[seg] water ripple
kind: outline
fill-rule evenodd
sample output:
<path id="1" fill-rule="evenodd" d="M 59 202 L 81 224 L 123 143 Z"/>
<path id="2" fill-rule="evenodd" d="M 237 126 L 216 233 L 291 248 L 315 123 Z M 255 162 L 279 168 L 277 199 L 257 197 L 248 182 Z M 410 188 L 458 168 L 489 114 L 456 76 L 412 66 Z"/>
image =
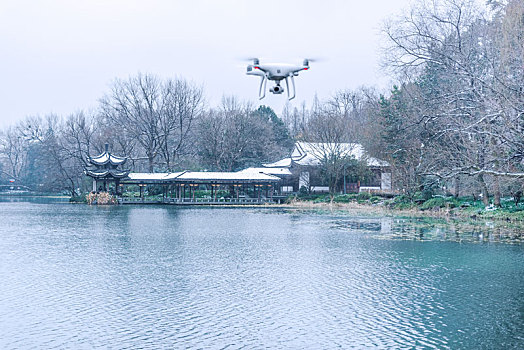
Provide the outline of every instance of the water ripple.
<path id="1" fill-rule="evenodd" d="M 476 348 L 522 348 L 524 329 L 524 257 L 522 245 L 472 244 L 475 240 L 448 238 L 456 236 L 446 227 L 429 226 L 393 218 L 365 218 L 264 211 L 256 209 L 182 209 L 158 207 L 123 207 L 97 208 L 59 204 L 0 203 L 0 347 L 4 349 L 33 348 L 213 348 L 234 349 L 283 348 L 287 349 L 366 348 L 424 348 L 433 349 Z"/>

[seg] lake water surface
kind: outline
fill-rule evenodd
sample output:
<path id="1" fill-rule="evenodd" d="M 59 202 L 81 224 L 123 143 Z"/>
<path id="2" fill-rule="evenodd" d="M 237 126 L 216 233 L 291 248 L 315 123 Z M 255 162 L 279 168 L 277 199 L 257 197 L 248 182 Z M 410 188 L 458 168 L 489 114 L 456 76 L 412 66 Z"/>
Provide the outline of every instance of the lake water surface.
<path id="1" fill-rule="evenodd" d="M 121 206 L 107 207 L 19 201 L 0 203 L 0 348 L 116 348 L 280 348 L 284 349 L 375 348 L 503 349 L 524 348 L 524 245 L 520 242 L 518 229 L 503 234 L 489 223 L 470 229 L 423 221 L 352 214 L 259 208 L 185 208 L 162 206 Z"/>

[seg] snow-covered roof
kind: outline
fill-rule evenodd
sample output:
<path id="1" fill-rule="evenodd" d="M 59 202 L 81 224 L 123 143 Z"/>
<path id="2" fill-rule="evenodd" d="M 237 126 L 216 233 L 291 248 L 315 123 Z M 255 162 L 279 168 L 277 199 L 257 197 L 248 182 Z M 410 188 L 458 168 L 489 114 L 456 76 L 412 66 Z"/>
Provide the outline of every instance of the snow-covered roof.
<path id="1" fill-rule="evenodd" d="M 291 158 L 288 157 L 273 163 L 263 164 L 264 167 L 287 167 L 291 166 L 291 162 L 292 162 Z"/>
<path id="2" fill-rule="evenodd" d="M 318 165 L 321 163 L 321 159 L 330 154 L 338 154 L 344 157 L 352 157 L 358 160 L 366 160 L 368 166 L 376 166 L 381 167 L 390 166 L 387 162 L 368 156 L 365 151 L 362 145 L 355 143 L 319 143 L 297 142 L 290 158 L 296 163 L 300 165 Z"/>
<path id="3" fill-rule="evenodd" d="M 107 151 L 104 151 L 103 153 L 98 156 L 94 157 L 89 157 L 88 159 L 92 164 L 99 165 L 104 165 L 108 163 L 110 163 L 113 165 L 120 165 L 126 162 L 127 158 L 123 157 L 120 157 L 113 155 Z"/>
<path id="4" fill-rule="evenodd" d="M 366 160 L 367 160 L 367 164 L 368 166 L 383 167 L 388 167 L 391 165 L 386 161 L 382 160 L 372 157 L 367 157 Z"/>
<path id="5" fill-rule="evenodd" d="M 174 180 L 176 182 L 189 182 L 193 181 L 198 182 L 236 182 L 255 182 L 259 181 L 264 182 L 272 182 L 279 181 L 281 178 L 269 174 L 251 171 L 231 172 L 193 172 L 183 171 L 185 172 L 165 173 L 129 173 L 127 181 L 130 182 L 161 182 Z"/>
<path id="6" fill-rule="evenodd" d="M 248 172 L 186 172 L 178 177 L 177 176 L 177 180 L 194 181 L 260 181 L 278 181 L 281 179 L 275 176 L 262 173 Z"/>
<path id="7" fill-rule="evenodd" d="M 182 172 L 176 172 L 172 173 L 129 173 L 128 177 L 129 177 L 130 180 L 139 181 L 158 181 L 171 180 L 176 178 L 182 174 L 184 173 Z"/>
<path id="8" fill-rule="evenodd" d="M 96 178 L 111 178 L 109 177 L 118 178 L 124 178 L 128 175 L 129 171 L 130 170 L 125 170 L 107 169 L 103 169 L 99 170 L 95 169 L 85 169 L 85 174 L 91 177 Z"/>
<path id="9" fill-rule="evenodd" d="M 288 167 L 267 167 L 269 168 L 261 167 L 257 168 L 253 167 L 252 168 L 248 168 L 240 171 L 237 173 L 243 173 L 247 174 L 260 173 L 279 176 L 288 175 L 292 175 L 292 174 Z"/>

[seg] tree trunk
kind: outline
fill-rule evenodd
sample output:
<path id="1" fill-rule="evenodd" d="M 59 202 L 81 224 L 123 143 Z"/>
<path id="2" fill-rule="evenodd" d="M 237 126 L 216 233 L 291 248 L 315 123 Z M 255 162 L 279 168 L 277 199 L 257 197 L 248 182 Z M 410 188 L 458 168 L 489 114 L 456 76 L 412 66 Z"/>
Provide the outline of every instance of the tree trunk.
<path id="1" fill-rule="evenodd" d="M 149 164 L 148 169 L 150 173 L 151 173 L 155 172 L 153 171 L 154 169 L 153 164 L 154 158 L 152 156 L 148 156 L 148 162 Z"/>
<path id="2" fill-rule="evenodd" d="M 454 180 L 454 197 L 457 198 L 459 197 L 460 191 L 460 179 L 457 175 Z"/>
<path id="3" fill-rule="evenodd" d="M 482 174 L 478 175 L 478 180 L 481 187 L 482 197 L 483 204 L 487 206 L 488 205 L 490 204 L 489 199 L 489 194 L 488 190 L 487 185 Z"/>
<path id="4" fill-rule="evenodd" d="M 501 207 L 501 199 L 500 184 L 499 177 L 496 176 L 494 180 L 494 205 L 497 207 Z"/>
<path id="5" fill-rule="evenodd" d="M 75 188 L 74 184 L 73 183 L 71 190 L 71 197 L 76 197 L 77 194 Z"/>
<path id="6" fill-rule="evenodd" d="M 336 180 L 331 177 L 330 176 L 329 187 L 330 203 L 332 204 L 334 199 L 336 188 Z"/>

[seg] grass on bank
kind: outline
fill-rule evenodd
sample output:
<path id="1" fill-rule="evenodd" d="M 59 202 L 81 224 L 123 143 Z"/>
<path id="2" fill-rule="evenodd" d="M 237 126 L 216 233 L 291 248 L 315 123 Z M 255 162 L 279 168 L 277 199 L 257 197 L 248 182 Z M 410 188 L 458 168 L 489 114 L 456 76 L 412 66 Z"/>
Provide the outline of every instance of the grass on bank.
<path id="1" fill-rule="evenodd" d="M 513 198 L 503 198 L 501 202 L 501 207 L 497 208 L 492 205 L 486 207 L 481 200 L 476 200 L 472 197 L 461 197 L 457 198 L 450 196 L 432 196 L 426 199 L 421 196 L 416 194 L 412 197 L 404 195 L 391 196 L 391 195 L 384 196 L 371 194 L 366 192 L 355 194 L 346 194 L 336 195 L 333 199 L 333 203 L 355 203 L 379 207 L 396 211 L 437 212 L 452 215 L 460 215 L 483 218 L 513 220 L 524 220 L 524 203 L 520 203 L 516 206 Z M 324 194 L 300 194 L 288 198 L 288 203 L 299 201 L 310 202 L 314 204 L 327 203 L 331 203 L 331 196 Z"/>

